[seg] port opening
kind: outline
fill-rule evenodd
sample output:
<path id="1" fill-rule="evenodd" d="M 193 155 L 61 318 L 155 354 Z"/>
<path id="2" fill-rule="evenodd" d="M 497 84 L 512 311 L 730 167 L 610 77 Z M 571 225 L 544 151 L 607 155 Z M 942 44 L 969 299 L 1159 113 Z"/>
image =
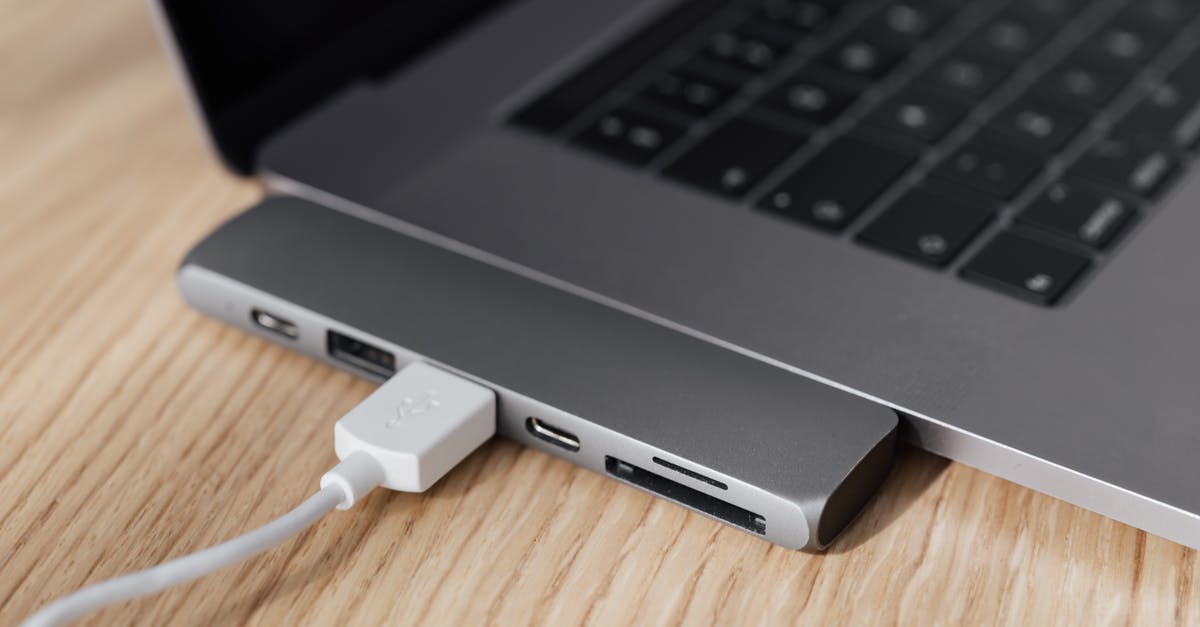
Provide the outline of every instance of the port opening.
<path id="1" fill-rule="evenodd" d="M 708 484 L 723 490 L 728 490 L 728 485 L 722 482 L 674 463 L 655 456 L 651 460 L 657 464 L 694 479 Z"/>
<path id="2" fill-rule="evenodd" d="M 327 334 L 327 348 L 329 355 L 333 358 L 381 377 L 389 377 L 395 373 L 396 369 L 395 357 L 392 353 L 367 343 L 331 330 Z"/>
<path id="3" fill-rule="evenodd" d="M 255 307 L 250 313 L 251 321 L 257 326 L 276 334 L 281 335 L 290 339 L 296 339 L 299 334 L 298 328 L 295 324 L 288 320 Z"/>
<path id="4" fill-rule="evenodd" d="M 527 431 L 539 439 L 570 451 L 575 452 L 580 449 L 580 441 L 576 435 L 548 424 L 533 416 L 526 418 L 525 425 Z"/>
<path id="5" fill-rule="evenodd" d="M 605 461 L 606 471 L 611 475 L 673 501 L 690 507 L 733 525 L 761 535 L 766 533 L 766 519 L 755 513 L 720 499 L 610 456 L 606 456 Z"/>

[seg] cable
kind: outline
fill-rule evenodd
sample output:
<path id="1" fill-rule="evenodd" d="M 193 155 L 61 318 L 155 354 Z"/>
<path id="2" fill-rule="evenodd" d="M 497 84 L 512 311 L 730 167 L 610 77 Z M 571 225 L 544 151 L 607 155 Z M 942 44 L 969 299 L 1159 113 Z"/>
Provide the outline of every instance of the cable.
<path id="1" fill-rule="evenodd" d="M 149 568 L 85 587 L 46 606 L 24 622 L 24 627 L 46 627 L 63 624 L 104 606 L 159 592 L 169 587 L 193 580 L 218 569 L 241 561 L 265 551 L 306 529 L 343 501 L 343 492 L 337 486 L 330 486 L 319 491 L 290 512 L 255 530 L 228 541 L 180 558 Z"/>
<path id="2" fill-rule="evenodd" d="M 24 621 L 21 627 L 48 627 L 61 625 L 96 609 L 164 590 L 260 554 L 308 528 L 333 509 L 347 509 L 377 486 L 413 492 L 424 491 L 495 433 L 495 397 L 493 391 L 418 361 L 402 370 L 335 424 L 335 450 L 342 461 L 320 478 L 321 489 L 291 511 L 257 529 L 217 545 L 156 566 L 87 586 L 49 604 Z"/>

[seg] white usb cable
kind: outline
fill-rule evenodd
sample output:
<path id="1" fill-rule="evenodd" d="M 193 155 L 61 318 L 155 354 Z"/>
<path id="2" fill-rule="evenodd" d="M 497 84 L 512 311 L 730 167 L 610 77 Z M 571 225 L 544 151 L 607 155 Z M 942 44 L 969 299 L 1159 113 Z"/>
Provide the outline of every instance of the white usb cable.
<path id="1" fill-rule="evenodd" d="M 215 546 L 139 571 L 85 587 L 46 606 L 23 622 L 22 627 L 44 627 L 60 625 L 102 607 L 157 592 L 257 555 L 311 526 L 331 509 L 347 509 L 377 486 L 395 490 L 415 492 L 424 491 L 495 434 L 496 398 L 491 390 L 431 366 L 418 362 L 405 367 L 335 424 L 335 449 L 340 462 L 320 479 L 320 490 L 293 510 L 255 530 Z"/>

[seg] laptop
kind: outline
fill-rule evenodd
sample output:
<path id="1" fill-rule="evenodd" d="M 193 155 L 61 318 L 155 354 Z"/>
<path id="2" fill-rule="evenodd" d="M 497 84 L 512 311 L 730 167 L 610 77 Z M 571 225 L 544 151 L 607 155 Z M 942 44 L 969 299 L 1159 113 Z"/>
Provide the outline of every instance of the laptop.
<path id="1" fill-rule="evenodd" d="M 404 234 L 893 409 L 903 415 L 905 436 L 916 445 L 1191 547 L 1200 547 L 1200 493 L 1193 481 L 1200 453 L 1200 248 L 1200 176 L 1193 164 L 1200 128 L 1200 4 L 1184 0 L 611 0 L 604 2 L 433 0 L 292 3 L 158 0 L 157 11 L 212 145 L 231 170 L 263 179 L 272 192 L 307 199 L 377 230 Z M 351 337 L 344 345 L 301 348 L 317 356 L 336 349 L 358 360 L 364 374 L 386 375 L 388 366 Z M 183 286 L 191 302 L 221 298 Z M 679 437 L 704 439 L 704 426 Z M 289 324 L 266 316 L 259 327 Z"/>

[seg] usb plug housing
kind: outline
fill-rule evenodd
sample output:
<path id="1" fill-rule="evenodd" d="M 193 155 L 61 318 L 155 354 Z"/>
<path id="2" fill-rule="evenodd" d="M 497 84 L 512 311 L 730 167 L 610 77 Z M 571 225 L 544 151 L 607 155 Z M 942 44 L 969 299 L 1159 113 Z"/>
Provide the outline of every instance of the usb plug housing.
<path id="1" fill-rule="evenodd" d="M 334 433 L 336 454 L 342 461 L 361 451 L 377 462 L 383 470 L 380 485 L 388 489 L 415 492 L 426 490 L 473 451 L 494 435 L 496 427 L 496 400 L 492 390 L 422 362 L 415 362 L 405 367 L 336 423 Z"/>

